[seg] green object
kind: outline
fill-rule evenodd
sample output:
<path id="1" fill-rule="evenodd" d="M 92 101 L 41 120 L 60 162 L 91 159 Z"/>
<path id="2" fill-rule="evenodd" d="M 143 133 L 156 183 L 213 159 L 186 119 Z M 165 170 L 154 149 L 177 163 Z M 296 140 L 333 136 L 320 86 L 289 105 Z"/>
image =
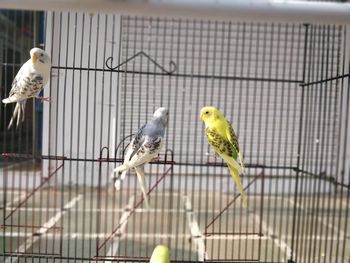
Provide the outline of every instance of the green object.
<path id="1" fill-rule="evenodd" d="M 170 253 L 168 247 L 164 245 L 158 245 L 154 250 L 151 257 L 150 262 L 151 263 L 170 263 Z"/>

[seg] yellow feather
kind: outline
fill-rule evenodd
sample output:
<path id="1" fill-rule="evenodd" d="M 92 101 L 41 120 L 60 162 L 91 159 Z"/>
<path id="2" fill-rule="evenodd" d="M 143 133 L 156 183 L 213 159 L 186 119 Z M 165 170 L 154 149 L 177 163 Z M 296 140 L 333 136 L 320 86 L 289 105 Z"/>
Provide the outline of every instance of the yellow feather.
<path id="1" fill-rule="evenodd" d="M 247 208 L 248 204 L 247 197 L 244 191 L 244 189 L 241 183 L 240 174 L 244 172 L 243 154 L 239 152 L 237 138 L 234 132 L 229 123 L 221 113 L 219 110 L 212 106 L 208 106 L 201 109 L 201 119 L 204 121 L 206 128 L 210 128 L 208 132 L 207 131 L 207 136 L 209 143 L 220 156 L 225 161 L 228 166 L 230 173 L 240 192 L 241 197 L 243 206 Z M 232 150 L 228 150 L 224 147 L 228 146 Z M 214 129 L 213 135 L 209 133 Z M 238 150 L 232 154 L 233 149 Z M 218 140 L 222 144 L 218 145 Z M 218 136 L 222 138 L 217 139 Z M 240 163 L 238 163 L 238 157 Z M 224 148 L 225 150 L 220 149 Z"/>
<path id="2" fill-rule="evenodd" d="M 240 177 L 238 171 L 229 165 L 228 164 L 228 168 L 232 177 L 236 184 L 240 192 L 242 203 L 245 208 L 249 207 L 248 206 L 248 203 L 246 193 L 245 195 L 244 189 L 241 183 Z"/>

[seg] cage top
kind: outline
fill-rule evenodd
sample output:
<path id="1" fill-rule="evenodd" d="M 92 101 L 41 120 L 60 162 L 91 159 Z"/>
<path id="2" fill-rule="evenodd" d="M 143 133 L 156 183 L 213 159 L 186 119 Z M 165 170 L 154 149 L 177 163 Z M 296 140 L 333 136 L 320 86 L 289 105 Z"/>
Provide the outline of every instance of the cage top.
<path id="1" fill-rule="evenodd" d="M 137 1 L 131 0 L 118 1 L 104 0 L 31 0 L 24 1 L 20 0 L 0 0 L 0 8 L 58 11 L 80 11 L 97 12 L 127 14 L 149 16 L 162 16 L 185 17 L 208 19 L 229 20 L 277 21 L 282 22 L 344 24 L 350 24 L 350 3 L 343 3 L 335 1 L 330 2 L 282 0 L 141 0 Z"/>

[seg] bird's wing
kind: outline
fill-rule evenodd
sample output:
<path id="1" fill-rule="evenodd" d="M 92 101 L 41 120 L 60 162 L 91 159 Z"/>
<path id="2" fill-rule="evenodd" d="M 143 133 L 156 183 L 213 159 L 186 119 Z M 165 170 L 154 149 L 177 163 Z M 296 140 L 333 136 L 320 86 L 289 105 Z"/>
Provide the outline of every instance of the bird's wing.
<path id="1" fill-rule="evenodd" d="M 153 136 L 148 134 L 150 133 L 146 131 L 146 124 L 141 128 L 140 128 L 136 135 L 130 144 L 124 159 L 124 163 L 123 164 L 129 167 L 135 167 L 150 161 L 154 157 L 158 154 L 161 148 L 163 140 L 163 136 Z"/>
<path id="2" fill-rule="evenodd" d="M 30 72 L 24 65 L 17 74 L 13 81 L 11 90 L 9 94 L 9 97 L 13 96 L 24 99 L 27 98 L 34 97 L 38 94 L 37 93 L 41 91 L 43 87 L 43 79 L 42 75 L 36 72 Z"/>
<path id="3" fill-rule="evenodd" d="M 157 156 L 161 149 L 163 142 L 163 137 L 155 137 L 145 136 L 145 137 L 142 144 L 138 149 L 138 150 L 133 152 L 132 156 L 127 164 L 130 167 L 135 167 L 148 162 L 152 160 L 155 156 Z"/>
<path id="4" fill-rule="evenodd" d="M 227 136 L 230 142 L 232 143 L 236 150 L 237 151 L 240 163 L 240 164 L 242 167 L 242 171 L 244 174 L 244 163 L 243 154 L 239 147 L 238 138 L 232 127 L 231 123 L 226 119 L 227 127 Z"/>
<path id="5" fill-rule="evenodd" d="M 147 194 L 146 182 L 145 181 L 144 165 L 139 165 L 141 166 L 136 166 L 135 169 L 140 186 L 142 192 L 143 198 L 144 199 L 146 208 L 149 209 L 149 204 Z"/>
<path id="6" fill-rule="evenodd" d="M 205 130 L 208 140 L 209 143 L 220 156 L 225 155 L 232 158 L 236 160 L 237 158 L 238 153 L 237 149 L 234 144 L 233 144 L 226 138 L 219 134 L 215 128 L 213 128 L 207 127 Z"/>
<path id="7" fill-rule="evenodd" d="M 238 140 L 237 136 L 232 127 L 231 123 L 227 120 L 225 120 L 227 125 L 227 129 L 226 131 L 227 137 L 230 142 L 235 148 L 237 152 L 240 152 Z"/>
<path id="8" fill-rule="evenodd" d="M 20 89 L 20 87 L 19 83 L 21 83 L 21 81 L 24 69 L 24 65 L 23 65 L 16 75 L 11 85 L 11 89 L 9 93 L 9 97 L 11 97 L 13 95 L 18 93 Z"/>
<path id="9" fill-rule="evenodd" d="M 144 126 L 140 128 L 135 136 L 131 142 L 129 147 L 125 156 L 124 162 L 129 162 L 132 158 L 137 152 L 140 148 L 144 142 L 145 138 L 144 134 L 144 130 L 145 124 Z"/>

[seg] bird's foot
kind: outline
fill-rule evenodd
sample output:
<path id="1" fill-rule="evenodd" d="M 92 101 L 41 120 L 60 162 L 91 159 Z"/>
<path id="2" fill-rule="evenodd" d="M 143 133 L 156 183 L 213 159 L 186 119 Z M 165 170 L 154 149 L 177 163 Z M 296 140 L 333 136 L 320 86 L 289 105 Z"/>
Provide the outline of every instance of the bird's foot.
<path id="1" fill-rule="evenodd" d="M 216 162 L 219 157 L 216 153 L 214 154 L 206 153 L 206 154 L 208 157 L 209 158 L 213 159 L 214 162 L 216 163 Z"/>
<path id="2" fill-rule="evenodd" d="M 121 180 L 119 179 L 115 179 L 114 186 L 117 192 L 118 191 L 121 189 Z"/>
<path id="3" fill-rule="evenodd" d="M 40 96 L 35 98 L 39 99 L 41 102 L 42 103 L 44 102 L 42 101 L 51 102 L 51 98 L 50 97 L 46 97 Z"/>
<path id="4" fill-rule="evenodd" d="M 155 157 L 150 161 L 155 162 L 157 162 L 161 159 L 159 158 L 161 157 L 157 156 Z"/>

